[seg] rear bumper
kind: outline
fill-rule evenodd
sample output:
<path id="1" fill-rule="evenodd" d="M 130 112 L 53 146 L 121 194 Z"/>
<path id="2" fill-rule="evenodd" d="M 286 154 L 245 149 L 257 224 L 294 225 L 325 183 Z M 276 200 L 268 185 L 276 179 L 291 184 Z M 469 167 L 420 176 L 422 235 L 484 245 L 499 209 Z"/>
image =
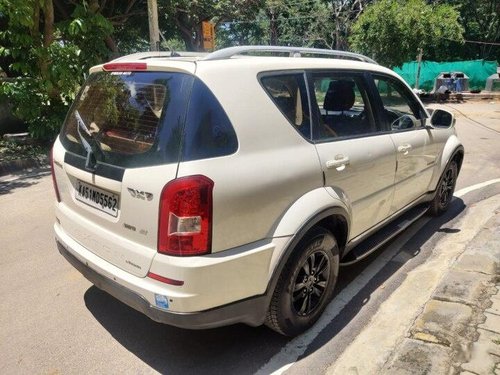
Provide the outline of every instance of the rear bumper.
<path id="1" fill-rule="evenodd" d="M 56 240 L 59 251 L 71 265 L 77 269 L 82 275 L 99 288 L 105 291 L 119 300 L 155 321 L 182 328 L 193 329 L 205 329 L 228 325 L 236 323 L 244 323 L 253 326 L 257 326 L 263 324 L 265 317 L 269 300 L 266 295 L 253 297 L 226 305 L 199 312 L 184 313 L 167 311 L 162 310 L 150 304 L 145 298 L 131 290 L 124 287 L 113 280 L 100 274 L 78 259 L 73 255 L 68 250 L 60 241 Z"/>

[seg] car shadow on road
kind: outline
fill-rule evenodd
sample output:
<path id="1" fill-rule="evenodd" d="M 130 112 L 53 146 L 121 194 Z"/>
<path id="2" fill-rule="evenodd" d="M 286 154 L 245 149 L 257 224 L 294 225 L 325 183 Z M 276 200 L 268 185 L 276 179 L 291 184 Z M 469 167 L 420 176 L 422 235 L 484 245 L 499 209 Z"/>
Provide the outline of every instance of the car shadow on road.
<path id="1" fill-rule="evenodd" d="M 291 340 L 263 327 L 252 328 L 242 324 L 207 330 L 185 330 L 157 323 L 93 286 L 87 290 L 84 297 L 87 308 L 101 325 L 123 346 L 152 368 L 162 373 L 190 373 L 217 374 L 226 373 L 253 374 L 283 348 Z M 418 262 L 423 263 L 430 254 L 421 254 L 420 249 L 434 234 L 438 236 L 453 235 L 456 230 L 447 230 L 446 224 L 458 216 L 465 208 L 464 201 L 454 198 L 448 211 L 440 217 L 432 219 L 414 236 L 405 244 L 401 244 L 401 249 L 343 309 L 339 314 L 316 338 L 307 349 L 302 358 L 312 353 L 329 341 L 343 329 L 369 300 L 372 293 L 382 285 L 403 266 L 408 260 L 413 259 L 418 255 Z M 342 290 L 379 256 L 388 245 L 386 245 L 364 260 L 348 268 L 349 272 L 341 272 L 337 290 Z M 397 236 L 393 241 L 399 241 Z"/>
<path id="2" fill-rule="evenodd" d="M 160 373 L 177 374 L 222 374 L 226 373 L 253 374 L 273 355 L 290 340 L 264 327 L 253 328 L 242 324 L 207 330 L 186 330 L 157 323 L 107 294 L 93 285 L 84 295 L 86 306 L 97 320 L 118 342 L 148 365 Z"/>

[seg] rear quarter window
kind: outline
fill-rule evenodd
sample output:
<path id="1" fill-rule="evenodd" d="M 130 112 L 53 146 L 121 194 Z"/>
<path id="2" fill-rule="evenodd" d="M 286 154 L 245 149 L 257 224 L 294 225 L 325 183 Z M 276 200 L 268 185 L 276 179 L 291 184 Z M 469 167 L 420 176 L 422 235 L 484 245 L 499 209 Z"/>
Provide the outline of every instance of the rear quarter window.
<path id="1" fill-rule="evenodd" d="M 185 135 L 182 156 L 182 161 L 187 161 L 229 155 L 235 153 L 238 148 L 238 141 L 233 127 L 223 108 L 217 99 L 207 86 L 201 80 L 197 79 L 194 82 L 186 119 Z"/>
<path id="2" fill-rule="evenodd" d="M 302 73 L 294 73 L 288 74 L 266 75 L 261 78 L 262 85 L 265 90 L 274 103 L 294 128 L 306 138 L 311 139 L 311 128 L 309 104 L 304 76 Z"/>

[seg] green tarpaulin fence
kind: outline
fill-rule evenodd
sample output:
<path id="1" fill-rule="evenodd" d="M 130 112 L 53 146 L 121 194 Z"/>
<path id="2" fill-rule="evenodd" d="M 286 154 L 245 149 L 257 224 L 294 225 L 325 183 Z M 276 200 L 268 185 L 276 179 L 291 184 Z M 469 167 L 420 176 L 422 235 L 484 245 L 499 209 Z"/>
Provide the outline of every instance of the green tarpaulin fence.
<path id="1" fill-rule="evenodd" d="M 442 72 L 464 72 L 469 78 L 469 86 L 470 90 L 484 90 L 487 78 L 491 75 L 496 73 L 498 63 L 495 61 L 474 60 L 470 61 L 442 62 L 422 61 L 419 84 L 419 88 L 430 92 L 433 88 L 435 78 Z M 417 61 L 404 63 L 402 67 L 395 68 L 394 71 L 403 77 L 411 87 L 415 87 L 416 74 L 417 70 Z"/>

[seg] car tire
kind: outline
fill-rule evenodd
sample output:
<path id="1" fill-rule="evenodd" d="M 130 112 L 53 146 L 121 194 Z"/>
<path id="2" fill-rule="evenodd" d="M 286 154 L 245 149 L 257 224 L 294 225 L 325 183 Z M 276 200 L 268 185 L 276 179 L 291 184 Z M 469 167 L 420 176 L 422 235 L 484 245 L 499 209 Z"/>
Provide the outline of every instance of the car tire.
<path id="1" fill-rule="evenodd" d="M 294 250 L 293 254 L 280 274 L 270 305 L 266 318 L 266 326 L 286 336 L 295 336 L 305 331 L 315 323 L 326 307 L 332 297 L 337 278 L 339 266 L 339 249 L 335 238 L 331 232 L 322 227 L 315 227 L 301 240 Z"/>
<path id="2" fill-rule="evenodd" d="M 458 167 L 456 161 L 452 160 L 447 166 L 442 175 L 440 179 L 437 187 L 435 196 L 433 200 L 430 205 L 429 211 L 431 215 L 436 216 L 440 215 L 448 209 L 454 193 L 456 182 L 458 175 Z"/>

